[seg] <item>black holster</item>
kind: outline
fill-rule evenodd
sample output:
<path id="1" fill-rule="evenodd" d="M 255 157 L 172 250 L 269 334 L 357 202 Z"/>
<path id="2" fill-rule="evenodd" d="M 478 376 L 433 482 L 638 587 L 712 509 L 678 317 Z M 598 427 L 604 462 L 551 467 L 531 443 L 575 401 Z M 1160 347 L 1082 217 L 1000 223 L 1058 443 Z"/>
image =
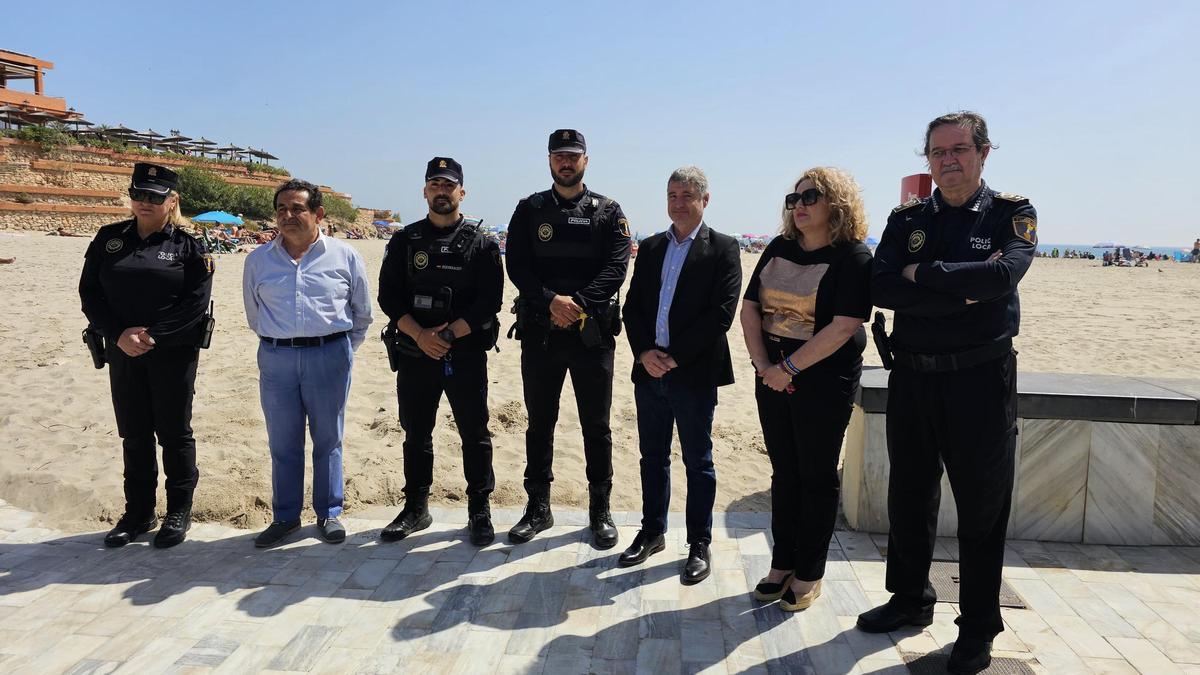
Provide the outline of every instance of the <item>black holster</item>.
<path id="1" fill-rule="evenodd" d="M 872 322 L 871 329 L 873 340 L 881 358 L 881 362 L 884 368 L 888 370 L 892 369 L 894 362 L 890 338 L 886 332 L 886 319 L 882 312 L 877 311 Z"/>
<path id="2" fill-rule="evenodd" d="M 603 334 L 610 335 L 614 337 L 620 335 L 622 327 L 620 316 L 620 303 L 618 298 L 614 297 L 608 301 L 592 307 L 590 313 L 598 322 L 598 326 Z"/>
<path id="3" fill-rule="evenodd" d="M 206 314 L 201 320 L 199 333 L 197 337 L 197 346 L 202 349 L 209 349 L 213 333 L 215 328 L 214 307 L 213 301 L 210 301 L 210 306 Z"/>
<path id="4" fill-rule="evenodd" d="M 529 303 L 518 296 L 514 301 L 511 311 L 515 316 L 515 320 L 507 334 L 510 339 L 514 337 L 518 340 L 524 340 L 526 336 L 540 336 L 541 342 L 545 342 L 551 327 L 550 319 L 548 314 L 539 312 L 532 308 Z"/>
<path id="5" fill-rule="evenodd" d="M 90 353 L 94 367 L 97 369 L 102 369 L 106 363 L 105 348 L 105 340 L 101 331 L 90 325 L 82 331 L 82 340 Z"/>
<path id="6" fill-rule="evenodd" d="M 385 347 L 387 354 L 389 366 L 392 372 L 397 372 L 399 367 L 399 361 L 401 353 L 399 343 L 399 332 L 394 325 L 390 325 L 381 331 L 381 339 Z"/>

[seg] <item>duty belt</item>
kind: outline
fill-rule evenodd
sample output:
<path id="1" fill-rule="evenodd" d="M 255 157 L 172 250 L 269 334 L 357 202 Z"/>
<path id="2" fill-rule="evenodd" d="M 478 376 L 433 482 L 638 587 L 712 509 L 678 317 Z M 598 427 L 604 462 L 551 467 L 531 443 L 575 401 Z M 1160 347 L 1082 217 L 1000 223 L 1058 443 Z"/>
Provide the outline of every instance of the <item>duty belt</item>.
<path id="1" fill-rule="evenodd" d="M 993 344 L 953 354 L 925 354 L 908 352 L 893 348 L 893 358 L 896 366 L 919 372 L 950 372 L 975 366 L 1001 357 L 1012 351 L 1012 344 L 1009 338 Z"/>
<path id="2" fill-rule="evenodd" d="M 346 336 L 348 332 L 342 331 L 330 335 L 314 337 L 278 338 L 272 338 L 264 336 L 259 336 L 262 341 L 278 347 L 308 347 L 319 346 L 336 340 Z"/>

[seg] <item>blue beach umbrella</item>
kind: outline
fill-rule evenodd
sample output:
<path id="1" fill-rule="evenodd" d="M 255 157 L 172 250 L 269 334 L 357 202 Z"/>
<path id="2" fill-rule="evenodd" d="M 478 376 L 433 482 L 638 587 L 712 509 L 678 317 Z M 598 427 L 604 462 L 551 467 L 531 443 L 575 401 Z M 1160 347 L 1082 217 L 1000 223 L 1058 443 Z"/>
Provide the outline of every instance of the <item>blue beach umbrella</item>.
<path id="1" fill-rule="evenodd" d="M 211 211 L 190 218 L 194 222 L 206 222 L 231 225 L 243 225 L 243 220 L 237 216 L 223 211 Z"/>
<path id="2" fill-rule="evenodd" d="M 876 246 L 879 244 L 879 240 L 873 237 L 867 237 L 865 240 L 865 244 L 869 246 Z"/>

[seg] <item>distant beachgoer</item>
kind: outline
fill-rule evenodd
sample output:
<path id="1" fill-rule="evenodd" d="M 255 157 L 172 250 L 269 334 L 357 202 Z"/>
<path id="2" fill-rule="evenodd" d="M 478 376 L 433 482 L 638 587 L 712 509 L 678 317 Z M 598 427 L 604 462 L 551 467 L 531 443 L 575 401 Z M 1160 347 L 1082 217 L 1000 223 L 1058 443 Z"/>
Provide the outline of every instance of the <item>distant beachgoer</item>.
<path id="1" fill-rule="evenodd" d="M 0 264 L 12 264 L 17 259 L 14 257 L 10 258 L 0 258 Z"/>
<path id="2" fill-rule="evenodd" d="M 1193 248 L 1191 252 L 1191 263 L 1200 262 L 1200 238 L 1197 238 L 1194 243 Z"/>

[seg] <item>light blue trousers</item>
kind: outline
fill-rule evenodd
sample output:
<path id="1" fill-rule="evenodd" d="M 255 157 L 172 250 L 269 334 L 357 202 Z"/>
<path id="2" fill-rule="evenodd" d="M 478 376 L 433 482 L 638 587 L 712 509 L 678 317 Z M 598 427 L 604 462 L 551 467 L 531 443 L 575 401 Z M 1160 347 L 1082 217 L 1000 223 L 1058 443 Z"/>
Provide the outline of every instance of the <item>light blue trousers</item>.
<path id="1" fill-rule="evenodd" d="M 300 519 L 304 488 L 305 434 L 306 421 L 313 443 L 313 508 L 318 518 L 334 517 L 342 513 L 344 491 L 342 457 L 344 414 L 350 386 L 353 352 L 348 337 L 319 346 L 307 347 L 282 347 L 260 342 L 258 353 L 260 397 L 265 419 L 272 462 L 272 509 L 276 522 Z"/>

